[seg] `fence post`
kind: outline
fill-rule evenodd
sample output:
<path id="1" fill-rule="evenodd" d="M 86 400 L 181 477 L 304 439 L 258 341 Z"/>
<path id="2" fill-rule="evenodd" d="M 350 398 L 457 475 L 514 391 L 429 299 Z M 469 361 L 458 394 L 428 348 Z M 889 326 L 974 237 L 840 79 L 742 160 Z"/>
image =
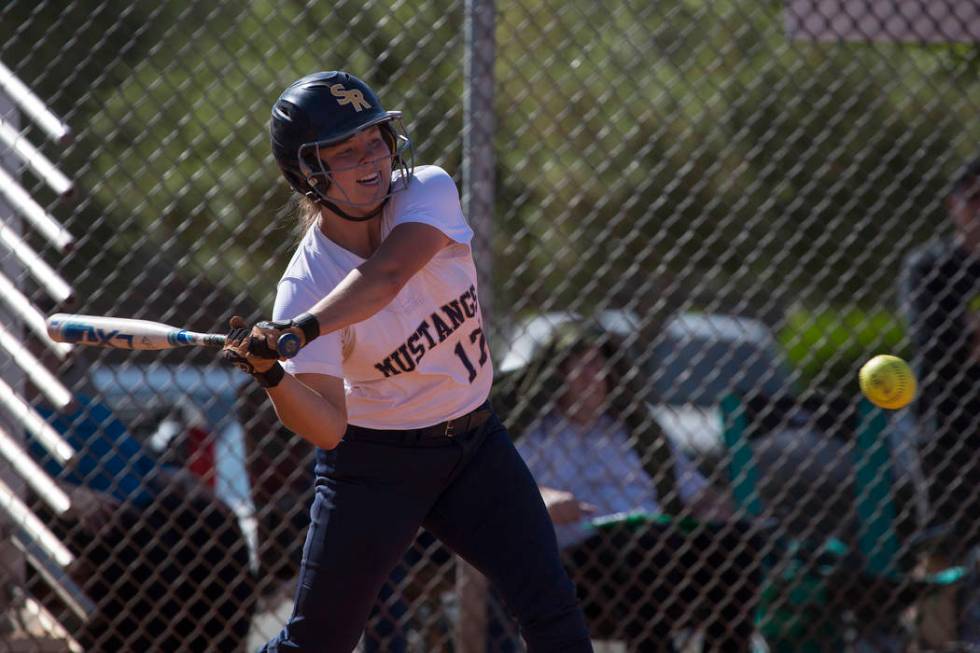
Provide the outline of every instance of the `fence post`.
<path id="1" fill-rule="evenodd" d="M 474 230 L 473 250 L 480 282 L 480 297 L 484 319 L 488 321 L 493 314 L 492 282 L 492 227 L 495 190 L 493 136 L 495 132 L 494 101 L 495 21 L 495 0 L 467 0 L 465 12 L 464 99 L 462 168 L 462 200 L 464 212 Z"/>
<path id="2" fill-rule="evenodd" d="M 495 162 L 493 148 L 494 114 L 495 0 L 467 0 L 465 7 L 464 101 L 462 171 L 462 207 L 474 231 L 473 251 L 480 284 L 480 302 L 486 333 L 493 321 L 492 274 L 492 230 Z M 481 574 L 461 559 L 456 560 L 456 589 L 459 602 L 459 617 L 455 630 L 456 650 L 462 653 L 481 653 L 486 649 L 487 625 L 487 581 Z"/>

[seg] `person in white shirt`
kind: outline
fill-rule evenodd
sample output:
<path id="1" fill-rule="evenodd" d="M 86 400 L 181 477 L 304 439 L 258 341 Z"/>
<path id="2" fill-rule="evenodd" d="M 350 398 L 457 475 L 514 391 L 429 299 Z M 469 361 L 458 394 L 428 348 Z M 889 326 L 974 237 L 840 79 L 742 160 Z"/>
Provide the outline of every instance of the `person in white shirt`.
<path id="1" fill-rule="evenodd" d="M 223 355 L 264 385 L 281 423 L 316 446 L 315 491 L 293 614 L 280 634 L 261 649 L 268 653 L 286 651 L 344 652 L 353 650 L 381 586 L 422 525 L 491 580 L 517 618 L 530 651 L 565 653 L 593 650 L 573 586 L 561 564 L 554 532 L 536 485 L 488 402 L 493 375 L 480 309 L 471 244 L 473 234 L 463 215 L 453 178 L 436 166 L 412 166 L 410 143 L 399 126 L 401 113 L 385 111 L 375 93 L 362 81 L 349 73 L 332 71 L 309 75 L 288 86 L 273 107 L 271 134 L 274 156 L 291 187 L 301 196 L 304 236 L 280 281 L 272 320 L 249 327 L 236 317 Z M 275 344 L 287 333 L 299 339 L 302 349 L 281 366 Z"/>
<path id="2" fill-rule="evenodd" d="M 732 521 L 733 507 L 727 497 L 714 490 L 689 459 L 665 437 L 648 409 L 627 349 L 612 335 L 578 321 L 562 325 L 522 377 L 519 393 L 526 417 L 516 414 L 514 420 L 527 426 L 518 430 L 517 448 L 535 476 L 556 528 L 565 563 L 575 581 L 592 632 L 595 636 L 625 640 L 633 651 L 672 651 L 671 635 L 686 626 L 703 627 L 707 650 L 750 651 L 759 568 L 749 536 Z M 647 516 L 632 522 L 614 518 L 631 514 Z M 603 516 L 616 527 L 597 527 Z M 666 513 L 674 520 L 649 519 Z"/>

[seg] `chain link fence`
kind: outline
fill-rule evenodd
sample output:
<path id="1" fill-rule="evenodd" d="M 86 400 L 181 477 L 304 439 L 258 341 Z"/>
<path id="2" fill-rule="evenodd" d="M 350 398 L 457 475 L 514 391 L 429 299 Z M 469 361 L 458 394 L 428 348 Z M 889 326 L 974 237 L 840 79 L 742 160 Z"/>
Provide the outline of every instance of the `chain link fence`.
<path id="1" fill-rule="evenodd" d="M 221 333 L 231 315 L 265 319 L 298 234 L 283 208 L 289 196 L 266 144 L 269 107 L 283 87 L 310 71 L 342 68 L 368 80 L 390 108 L 404 110 L 419 162 L 439 164 L 458 180 L 472 225 L 497 379 L 494 402 L 539 482 L 595 505 L 592 519 L 556 528 L 596 640 L 642 652 L 671 640 L 679 650 L 904 651 L 980 647 L 976 556 L 980 507 L 980 356 L 976 347 L 980 286 L 977 172 L 957 172 L 980 153 L 980 5 L 974 0 L 563 2 L 63 2 L 11 0 L 0 9 L 0 61 L 74 132 L 54 138 L 0 87 L 4 125 L 16 136 L 4 144 L 3 232 L 2 285 L 2 435 L 0 650 L 251 651 L 276 633 L 288 615 L 312 497 L 311 447 L 280 426 L 264 394 L 205 350 L 140 353 L 77 347 L 67 355 L 36 332 L 18 296 L 43 315 L 59 311 L 136 317 Z M 516 629 L 492 588 L 460 601 L 466 575 L 447 549 L 423 531 L 384 589 L 361 644 L 365 651 L 520 651 Z M 856 370 L 877 352 L 904 356 L 919 372 L 919 400 L 910 408 L 886 413 L 860 398 Z M 12 196 L 16 184 L 75 239 L 70 248 L 43 235 Z M 16 152 L 30 142 L 74 183 L 72 195 Z M 49 369 L 75 400 L 56 401 L 38 368 Z M 54 285 L 23 252 L 36 252 L 71 288 Z"/>

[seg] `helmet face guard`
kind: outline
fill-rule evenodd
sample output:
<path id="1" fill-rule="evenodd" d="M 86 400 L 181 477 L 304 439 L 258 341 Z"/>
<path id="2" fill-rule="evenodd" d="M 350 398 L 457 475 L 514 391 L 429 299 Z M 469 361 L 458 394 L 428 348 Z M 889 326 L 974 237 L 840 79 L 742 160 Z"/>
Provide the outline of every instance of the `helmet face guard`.
<path id="1" fill-rule="evenodd" d="M 388 112 L 390 116 L 386 121 L 376 123 L 389 149 L 389 154 L 367 162 L 359 162 L 347 168 L 331 170 L 321 157 L 321 148 L 337 145 L 353 135 L 337 140 L 318 141 L 300 144 L 296 154 L 299 168 L 309 189 L 305 194 L 318 203 L 338 201 L 336 197 L 331 200 L 327 195 L 328 190 L 335 185 L 334 178 L 335 173 L 375 163 L 383 159 L 391 159 L 391 175 L 387 191 L 382 199 L 382 203 L 404 187 L 403 181 L 407 181 L 414 170 L 414 157 L 413 148 L 402 123 L 400 112 Z M 343 197 L 339 201 L 346 205 L 361 208 L 374 206 L 374 202 L 367 204 L 354 202 L 343 186 L 338 184 L 337 189 Z M 397 172 L 399 183 L 394 183 Z M 367 129 L 375 125 L 367 125 L 362 129 Z"/>
<path id="2" fill-rule="evenodd" d="M 378 126 L 389 147 L 392 164 L 392 180 L 398 170 L 401 180 L 407 181 L 415 170 L 412 145 L 401 122 L 401 112 L 384 110 L 377 96 L 363 81 L 346 72 L 328 71 L 309 75 L 295 82 L 284 91 L 273 106 L 270 131 L 273 153 L 283 175 L 294 190 L 346 218 L 356 220 L 368 219 L 378 214 L 391 194 L 404 187 L 404 183 L 390 184 L 379 208 L 366 217 L 351 217 L 325 196 L 334 181 L 333 174 L 319 156 L 321 147 L 337 144 L 370 127 Z M 341 193 L 349 200 L 346 190 L 341 188 Z"/>

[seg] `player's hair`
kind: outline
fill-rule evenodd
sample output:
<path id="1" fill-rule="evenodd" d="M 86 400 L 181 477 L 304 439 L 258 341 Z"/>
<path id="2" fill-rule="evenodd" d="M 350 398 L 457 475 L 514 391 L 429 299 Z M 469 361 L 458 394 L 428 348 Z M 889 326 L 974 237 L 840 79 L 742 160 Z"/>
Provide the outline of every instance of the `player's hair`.
<path id="1" fill-rule="evenodd" d="M 279 212 L 277 217 L 282 221 L 290 221 L 294 223 L 297 240 L 301 240 L 312 226 L 317 223 L 320 213 L 319 206 L 310 198 L 293 193 Z"/>

